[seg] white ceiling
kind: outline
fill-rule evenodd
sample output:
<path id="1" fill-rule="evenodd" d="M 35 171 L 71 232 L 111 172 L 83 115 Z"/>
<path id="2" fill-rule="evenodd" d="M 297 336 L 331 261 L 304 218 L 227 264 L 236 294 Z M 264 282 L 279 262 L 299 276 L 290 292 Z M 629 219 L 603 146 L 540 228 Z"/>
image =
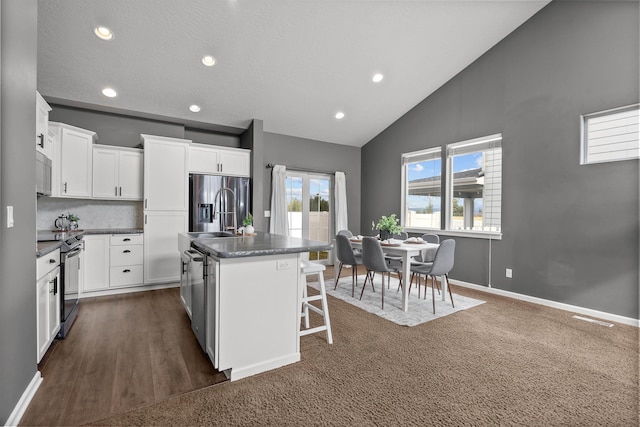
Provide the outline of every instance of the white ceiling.
<path id="1" fill-rule="evenodd" d="M 38 71 L 38 89 L 44 96 L 59 102 L 110 110 L 116 109 L 245 129 L 254 118 L 263 120 L 265 131 L 360 147 L 366 143 L 493 46 L 547 4 L 549 0 L 473 1 L 204 0 L 39 0 Z M 103 41 L 93 35 L 96 25 L 110 26 L 115 35 L 113 41 Z M 215 67 L 205 67 L 199 62 L 206 53 L 218 59 Z M 117 98 L 106 98 L 100 92 L 107 85 L 118 91 Z M 382 83 L 374 84 L 370 78 L 376 71 L 385 74 Z M 191 113 L 188 108 L 192 104 L 201 105 L 201 113 Z M 342 121 L 334 118 L 337 110 L 346 113 Z"/>

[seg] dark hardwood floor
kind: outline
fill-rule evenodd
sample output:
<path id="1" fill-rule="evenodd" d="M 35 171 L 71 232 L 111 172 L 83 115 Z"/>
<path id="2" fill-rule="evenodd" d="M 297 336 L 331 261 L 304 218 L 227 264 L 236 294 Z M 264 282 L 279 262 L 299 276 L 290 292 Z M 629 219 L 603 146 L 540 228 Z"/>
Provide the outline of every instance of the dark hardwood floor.
<path id="1" fill-rule="evenodd" d="M 20 425 L 77 425 L 90 422 L 136 407 L 160 401 L 169 397 L 225 381 L 226 377 L 214 369 L 192 333 L 188 317 L 181 303 L 178 288 L 85 299 L 81 300 L 79 315 L 66 338 L 53 344 L 39 365 L 43 381 L 22 419 Z"/>

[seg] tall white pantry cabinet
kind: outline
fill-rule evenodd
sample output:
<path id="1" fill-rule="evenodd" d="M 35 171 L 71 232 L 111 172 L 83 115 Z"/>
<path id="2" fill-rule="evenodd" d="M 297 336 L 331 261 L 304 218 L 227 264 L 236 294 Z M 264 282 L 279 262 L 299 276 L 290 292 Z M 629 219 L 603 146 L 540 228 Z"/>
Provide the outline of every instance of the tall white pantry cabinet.
<path id="1" fill-rule="evenodd" d="M 180 266 L 177 260 L 178 233 L 188 231 L 188 186 L 189 164 L 189 148 L 191 141 L 182 139 L 148 135 L 141 135 L 144 148 L 144 249 L 144 284 L 163 283 L 180 280 Z"/>

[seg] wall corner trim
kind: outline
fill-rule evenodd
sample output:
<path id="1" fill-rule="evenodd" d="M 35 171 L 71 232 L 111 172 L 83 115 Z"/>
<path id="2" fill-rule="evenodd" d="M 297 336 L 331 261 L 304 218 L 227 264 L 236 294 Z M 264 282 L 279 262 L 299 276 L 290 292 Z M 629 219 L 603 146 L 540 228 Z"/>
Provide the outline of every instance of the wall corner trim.
<path id="1" fill-rule="evenodd" d="M 504 290 L 493 288 L 453 279 L 449 278 L 451 283 L 460 286 L 484 292 L 502 296 L 541 305 L 552 308 L 563 310 L 568 312 L 581 314 L 609 321 L 615 322 L 640 328 L 640 319 L 636 319 L 596 310 L 578 306 L 563 303 Z"/>
<path id="2" fill-rule="evenodd" d="M 36 371 L 34 376 L 22 395 L 16 406 L 10 415 L 5 425 L 6 426 L 17 426 L 42 382 L 43 380 L 40 371 Z"/>

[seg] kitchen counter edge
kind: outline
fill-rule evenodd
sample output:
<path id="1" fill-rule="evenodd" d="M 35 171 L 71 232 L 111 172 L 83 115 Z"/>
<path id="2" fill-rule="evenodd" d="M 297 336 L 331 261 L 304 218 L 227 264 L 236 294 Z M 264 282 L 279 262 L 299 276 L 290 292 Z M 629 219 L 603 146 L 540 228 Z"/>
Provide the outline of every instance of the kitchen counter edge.
<path id="1" fill-rule="evenodd" d="M 296 238 L 279 235 L 258 232 L 257 236 L 247 237 L 237 237 L 206 239 L 196 239 L 192 240 L 192 246 L 209 255 L 219 258 L 236 258 L 298 253 L 305 252 L 331 250 L 333 246 L 329 243 Z"/>

